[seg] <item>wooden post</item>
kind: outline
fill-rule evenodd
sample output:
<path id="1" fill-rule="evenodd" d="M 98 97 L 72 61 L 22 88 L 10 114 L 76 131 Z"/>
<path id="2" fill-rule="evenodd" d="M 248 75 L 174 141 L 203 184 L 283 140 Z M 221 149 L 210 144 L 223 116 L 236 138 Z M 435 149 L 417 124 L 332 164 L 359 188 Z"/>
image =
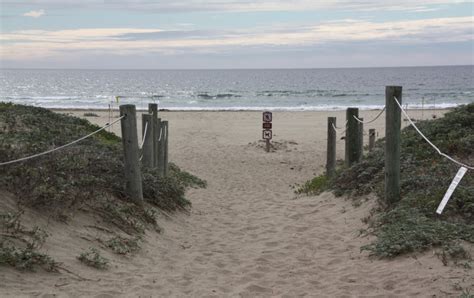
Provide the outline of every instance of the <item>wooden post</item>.
<path id="1" fill-rule="evenodd" d="M 327 176 L 331 176 L 334 174 L 336 165 L 336 132 L 334 127 L 336 126 L 336 117 L 328 117 L 327 126 L 327 153 L 326 174 Z"/>
<path id="2" fill-rule="evenodd" d="M 369 152 L 370 152 L 374 149 L 375 143 L 375 129 L 369 129 Z"/>
<path id="3" fill-rule="evenodd" d="M 164 151 L 164 162 L 163 166 L 164 170 L 164 176 L 167 176 L 168 174 L 168 167 L 169 169 L 168 162 L 168 157 L 169 153 L 168 149 L 169 131 L 169 126 L 168 121 L 165 121 L 163 122 L 164 126 L 164 147 L 163 145 Z"/>
<path id="4" fill-rule="evenodd" d="M 270 152 L 270 140 L 268 139 L 264 140 L 266 141 L 266 146 L 265 149 L 266 147 L 266 152 Z"/>
<path id="5" fill-rule="evenodd" d="M 152 114 L 153 121 L 153 142 L 154 162 L 153 167 L 157 167 L 158 165 L 158 150 L 159 152 L 158 142 L 160 130 L 159 131 L 158 112 L 158 104 L 153 103 L 149 103 L 148 107 L 149 109 L 149 114 Z"/>
<path id="6" fill-rule="evenodd" d="M 358 159 L 359 163 L 362 159 L 363 157 L 363 124 L 362 122 L 358 122 L 359 126 L 359 161 Z M 362 121 L 363 121 L 364 118 L 358 118 Z"/>
<path id="7" fill-rule="evenodd" d="M 145 138 L 143 142 L 142 151 L 142 165 L 147 168 L 154 168 L 154 153 L 153 149 L 154 149 L 153 145 L 154 127 L 153 115 L 149 114 L 142 114 L 142 134 Z M 144 131 L 146 127 L 146 132 Z"/>
<path id="8" fill-rule="evenodd" d="M 359 131 L 359 123 L 354 117 L 358 117 L 359 108 L 348 108 L 346 112 L 346 116 L 347 124 L 345 142 L 345 160 L 347 167 L 352 165 L 360 160 Z"/>
<path id="9" fill-rule="evenodd" d="M 159 175 L 161 176 L 165 176 L 164 163 L 165 162 L 164 153 L 165 152 L 164 147 L 165 143 L 164 142 L 164 121 L 161 121 L 161 118 L 158 118 L 159 127 L 158 156 L 157 166 Z"/>
<path id="10" fill-rule="evenodd" d="M 402 104 L 402 86 L 386 86 L 386 114 L 385 157 L 385 199 L 387 203 L 391 204 L 400 200 L 400 141 L 401 119 L 401 110 L 393 98 L 397 98 L 398 102 Z"/>
<path id="11" fill-rule="evenodd" d="M 120 116 L 124 116 L 121 121 L 122 140 L 124 151 L 124 164 L 125 168 L 126 190 L 127 193 L 133 201 L 139 204 L 143 204 L 143 199 L 142 182 L 139 161 L 139 150 L 137 133 L 136 114 L 136 110 L 135 105 L 120 105 Z"/>

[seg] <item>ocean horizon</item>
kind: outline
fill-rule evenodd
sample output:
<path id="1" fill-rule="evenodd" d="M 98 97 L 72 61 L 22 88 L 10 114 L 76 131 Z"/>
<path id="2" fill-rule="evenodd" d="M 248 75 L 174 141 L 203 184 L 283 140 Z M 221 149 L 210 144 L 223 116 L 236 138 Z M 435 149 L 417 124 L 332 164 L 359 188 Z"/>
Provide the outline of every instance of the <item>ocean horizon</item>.
<path id="1" fill-rule="evenodd" d="M 319 111 L 342 110 L 352 106 L 367 110 L 383 108 L 385 100 L 385 85 L 398 85 L 403 87 L 403 104 L 411 108 L 449 108 L 474 102 L 474 65 L 469 65 L 451 66 L 340 68 L 264 69 L 214 69 L 202 70 L 194 69 L 158 70 L 146 69 L 142 70 L 82 69 L 0 69 L 0 101 L 50 108 L 65 109 L 107 109 L 122 104 L 135 104 L 138 109 L 146 109 L 149 102 L 159 103 L 160 109 L 187 111 L 238 111 L 242 110 L 305 111 Z"/>

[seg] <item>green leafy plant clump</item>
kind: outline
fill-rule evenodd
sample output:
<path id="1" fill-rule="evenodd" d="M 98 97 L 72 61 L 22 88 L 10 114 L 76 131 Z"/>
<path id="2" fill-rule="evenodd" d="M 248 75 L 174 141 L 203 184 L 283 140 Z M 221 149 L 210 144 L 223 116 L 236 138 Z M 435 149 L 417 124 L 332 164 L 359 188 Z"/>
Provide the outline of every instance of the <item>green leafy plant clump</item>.
<path id="1" fill-rule="evenodd" d="M 103 270 L 108 269 L 109 265 L 109 261 L 106 257 L 101 256 L 98 250 L 92 247 L 91 247 L 86 251 L 83 252 L 76 258 L 80 261 L 89 266 L 94 268 Z"/>
<path id="2" fill-rule="evenodd" d="M 8 265 L 16 268 L 20 270 L 34 270 L 37 266 L 48 271 L 57 271 L 58 263 L 54 261 L 51 257 L 43 253 L 39 252 L 39 250 L 45 242 L 48 235 L 44 230 L 36 226 L 31 229 L 26 229 L 21 223 L 20 219 L 23 212 L 14 213 L 0 213 L 0 265 Z"/>
<path id="3" fill-rule="evenodd" d="M 111 249 L 114 253 L 124 255 L 133 253 L 139 250 L 140 249 L 140 245 L 141 237 L 127 238 L 125 238 L 120 236 L 116 236 L 112 238 L 111 238 L 105 242 L 106 246 Z"/>
<path id="4" fill-rule="evenodd" d="M 296 187 L 295 193 L 298 194 L 317 195 L 328 189 L 329 184 L 329 177 L 325 175 L 320 175 L 306 182 L 302 185 L 298 185 L 294 186 Z"/>
<path id="5" fill-rule="evenodd" d="M 24 248 L 20 248 L 15 245 L 11 242 L 7 241 L 0 241 L 0 265 L 8 265 L 16 268 L 20 270 L 34 270 L 35 267 L 40 267 L 48 271 L 57 271 L 57 263 L 49 256 L 45 254 L 41 253 L 34 249 L 29 247 Z"/>
<path id="6" fill-rule="evenodd" d="M 401 131 L 401 202 L 390 205 L 384 201 L 384 139 L 379 139 L 373 151 L 364 156 L 363 160 L 349 168 L 340 167 L 334 177 L 327 179 L 327 183 L 315 183 L 325 179 L 318 177 L 308 182 L 298 190 L 304 193 L 313 193 L 327 189 L 331 190 L 337 195 L 348 195 L 355 198 L 373 192 L 378 195 L 382 211 L 372 220 L 371 230 L 377 237 L 375 242 L 361 248 L 381 257 L 393 257 L 405 253 L 423 251 L 437 246 L 449 251 L 460 241 L 474 242 L 474 176 L 470 170 L 464 177 L 440 217 L 435 211 L 460 166 L 442 157 L 417 133 L 413 127 L 409 126 Z M 441 151 L 468 164 L 474 164 L 474 103 L 453 109 L 442 118 L 426 121 L 417 121 L 417 126 Z M 451 257 L 460 256 L 467 254 L 452 254 Z"/>
<path id="7" fill-rule="evenodd" d="M 156 217 L 157 213 L 154 207 L 169 212 L 186 209 L 191 204 L 185 197 L 185 190 L 190 187 L 206 187 L 206 182 L 182 170 L 174 164 L 170 164 L 169 173 L 166 177 L 161 177 L 155 169 L 142 169 L 145 202 L 150 203 L 143 206 L 134 204 L 125 191 L 125 182 L 122 142 L 120 138 L 104 130 L 74 145 L 30 160 L 2 166 L 0 173 L 0 190 L 5 190 L 14 194 L 21 208 L 32 208 L 61 221 L 66 221 L 80 209 L 98 216 L 104 221 L 114 225 L 129 235 L 143 234 L 148 225 L 152 225 L 157 231 Z M 8 103 L 0 103 L 0 162 L 14 160 L 49 150 L 78 139 L 101 128 L 86 120 L 50 111 L 46 109 Z M 4 250 L 10 256 L 19 250 Z"/>
<path id="8" fill-rule="evenodd" d="M 125 202 L 129 201 L 126 193 L 121 139 L 115 135 L 103 130 L 97 134 L 74 145 L 47 155 L 26 161 L 5 166 L 0 177 L 0 187 L 17 195 L 22 204 L 40 209 L 56 211 L 60 216 L 65 216 L 71 210 L 75 210 L 86 203 L 96 201 L 101 198 L 110 197 L 118 198 Z M 100 128 L 91 124 L 86 120 L 55 113 L 45 109 L 27 106 L 0 103 L 0 161 L 12 160 L 47 150 L 62 145 L 86 135 Z M 159 207 L 171 211 L 186 207 L 190 204 L 184 197 L 184 192 L 187 187 L 205 187 L 205 182 L 194 176 L 181 170 L 176 165 L 171 165 L 168 177 L 160 177 L 156 170 L 143 169 L 144 197 L 146 201 L 154 203 Z"/>

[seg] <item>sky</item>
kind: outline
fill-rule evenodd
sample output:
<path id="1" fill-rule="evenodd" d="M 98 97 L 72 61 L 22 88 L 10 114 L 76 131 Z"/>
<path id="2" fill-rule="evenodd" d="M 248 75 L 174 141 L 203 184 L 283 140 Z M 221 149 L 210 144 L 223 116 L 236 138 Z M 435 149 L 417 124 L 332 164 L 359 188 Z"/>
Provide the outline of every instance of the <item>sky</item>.
<path id="1" fill-rule="evenodd" d="M 468 65 L 474 64 L 474 0 L 226 0 L 0 0 L 0 68 L 62 68 L 103 69 L 209 69 L 232 68 L 315 68 Z"/>

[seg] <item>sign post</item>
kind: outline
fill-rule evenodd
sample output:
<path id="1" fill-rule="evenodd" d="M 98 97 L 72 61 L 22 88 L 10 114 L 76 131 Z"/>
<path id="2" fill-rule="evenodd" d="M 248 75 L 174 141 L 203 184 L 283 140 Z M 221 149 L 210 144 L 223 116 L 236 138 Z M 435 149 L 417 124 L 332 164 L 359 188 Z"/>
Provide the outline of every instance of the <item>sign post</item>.
<path id="1" fill-rule="evenodd" d="M 263 126 L 262 124 L 263 129 L 262 136 L 266 143 L 266 152 L 270 152 L 270 141 L 272 138 L 272 113 L 268 111 L 264 111 L 266 112 L 263 112 Z"/>

